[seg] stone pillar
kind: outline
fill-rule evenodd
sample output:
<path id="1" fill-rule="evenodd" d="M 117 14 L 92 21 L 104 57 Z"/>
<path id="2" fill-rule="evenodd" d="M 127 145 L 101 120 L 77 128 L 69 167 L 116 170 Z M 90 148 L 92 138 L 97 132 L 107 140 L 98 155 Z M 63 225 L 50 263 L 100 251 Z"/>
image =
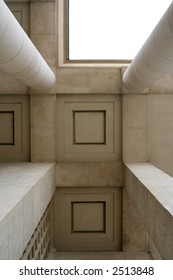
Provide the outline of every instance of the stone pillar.
<path id="1" fill-rule="evenodd" d="M 165 75 L 173 71 L 173 1 L 157 25 L 134 59 L 123 75 L 123 86 L 125 92 L 140 92 Z"/>
<path id="2" fill-rule="evenodd" d="M 39 91 L 48 91 L 52 88 L 54 84 L 56 79 L 54 74 L 45 61 L 26 34 L 6 5 L 3 0 L 0 0 L 0 69 L 13 75 L 17 79 L 29 87 Z"/>

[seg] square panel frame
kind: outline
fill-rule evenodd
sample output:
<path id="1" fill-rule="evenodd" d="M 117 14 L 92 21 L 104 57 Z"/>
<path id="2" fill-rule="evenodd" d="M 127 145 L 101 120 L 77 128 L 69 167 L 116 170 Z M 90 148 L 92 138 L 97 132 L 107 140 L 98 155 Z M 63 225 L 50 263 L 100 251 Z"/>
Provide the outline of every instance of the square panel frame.
<path id="1" fill-rule="evenodd" d="M 30 157 L 30 153 L 29 149 L 30 143 L 29 133 L 30 135 L 29 126 L 29 96 L 27 95 L 11 95 L 5 96 L 7 95 L 1 95 L 0 98 L 0 111 L 4 113 L 9 112 L 13 112 L 14 116 L 14 121 L 13 119 L 14 125 L 14 138 L 13 145 L 5 143 L 0 145 L 0 161 L 29 161 Z"/>
<path id="2" fill-rule="evenodd" d="M 55 244 L 56 250 L 117 250 L 117 251 L 121 250 L 122 244 L 121 245 L 122 240 L 121 225 L 122 221 L 121 218 L 122 212 L 121 208 L 122 200 L 122 188 L 111 188 L 107 187 L 103 188 L 86 188 L 66 188 L 68 187 L 62 188 L 57 187 L 55 195 L 55 213 L 56 217 L 55 222 Z M 100 202 L 105 203 L 105 230 L 98 232 L 97 231 L 75 232 L 72 229 L 72 209 L 71 207 L 73 202 L 81 202 L 83 203 L 88 202 L 92 203 Z"/>
<path id="3" fill-rule="evenodd" d="M 12 116 L 12 128 L 11 126 L 12 130 L 12 141 L 11 142 L 7 142 L 5 143 L 6 142 L 1 142 L 0 140 L 0 146 L 3 145 L 15 145 L 15 133 L 14 122 L 15 116 L 14 115 L 14 111 L 0 111 L 0 116 L 1 118 L 1 114 L 11 114 Z"/>
<path id="4" fill-rule="evenodd" d="M 117 161 L 121 160 L 121 95 L 105 95 L 107 96 L 99 95 L 77 95 L 57 95 L 57 129 L 56 136 L 57 146 L 56 155 L 57 161 Z M 105 129 L 105 139 L 104 143 L 98 143 L 74 144 L 74 111 L 80 111 L 87 112 L 98 111 L 105 112 L 105 121 L 104 125 Z"/>
<path id="5" fill-rule="evenodd" d="M 87 111 L 83 110 L 84 111 L 77 110 L 75 111 L 74 109 L 73 114 L 73 144 L 76 145 L 76 144 L 79 145 L 106 145 L 106 110 L 85 110 Z M 75 119 L 76 119 L 75 117 L 76 113 L 103 113 L 103 141 L 91 142 L 92 141 L 82 142 L 76 141 L 76 123 Z"/>
<path id="6" fill-rule="evenodd" d="M 106 202 L 104 201 L 72 201 L 71 204 L 71 232 L 74 233 L 106 233 Z M 100 230 L 92 229 L 94 230 L 77 230 L 75 229 L 75 225 L 74 218 L 75 220 L 74 213 L 74 208 L 75 204 L 102 204 L 103 206 L 102 216 L 103 218 L 103 228 Z"/>

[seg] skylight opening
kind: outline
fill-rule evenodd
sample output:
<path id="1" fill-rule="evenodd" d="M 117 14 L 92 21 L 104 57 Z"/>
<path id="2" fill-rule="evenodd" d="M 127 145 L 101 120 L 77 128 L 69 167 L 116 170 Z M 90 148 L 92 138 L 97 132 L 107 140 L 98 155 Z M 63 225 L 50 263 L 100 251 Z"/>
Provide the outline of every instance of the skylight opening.
<path id="1" fill-rule="evenodd" d="M 121 60 L 125 61 L 133 59 L 160 19 L 171 3 L 173 1 L 167 0 L 162 1 L 154 0 L 146 0 L 142 1 L 136 0 L 69 0 L 69 30 L 68 47 L 69 51 L 68 58 L 70 60 Z"/>

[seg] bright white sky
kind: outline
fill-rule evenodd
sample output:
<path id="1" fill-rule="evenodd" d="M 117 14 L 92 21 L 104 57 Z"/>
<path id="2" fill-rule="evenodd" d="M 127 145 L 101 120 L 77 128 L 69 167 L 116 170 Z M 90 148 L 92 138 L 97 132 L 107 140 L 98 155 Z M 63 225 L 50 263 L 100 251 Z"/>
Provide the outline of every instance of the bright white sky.
<path id="1" fill-rule="evenodd" d="M 92 0 L 69 0 L 69 48 L 69 59 L 83 59 L 85 60 L 90 59 L 133 59 L 160 19 L 169 6 L 172 1 L 168 0 Z"/>

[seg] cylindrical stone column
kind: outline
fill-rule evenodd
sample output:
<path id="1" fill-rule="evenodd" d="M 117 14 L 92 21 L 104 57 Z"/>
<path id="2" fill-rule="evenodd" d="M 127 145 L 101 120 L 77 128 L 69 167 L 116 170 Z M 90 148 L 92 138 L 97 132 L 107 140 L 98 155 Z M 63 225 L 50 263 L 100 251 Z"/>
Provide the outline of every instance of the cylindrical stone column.
<path id="1" fill-rule="evenodd" d="M 45 61 L 34 45 L 24 31 L 6 5 L 3 0 L 0 0 L 0 69 L 13 75 L 14 77 L 22 82 L 29 87 L 39 91 L 48 91 L 54 86 L 56 78 L 54 74 Z"/>
<path id="2" fill-rule="evenodd" d="M 123 86 L 125 91 L 130 92 L 140 92 L 142 91 L 153 83 L 167 74 L 173 71 L 173 1 L 157 25 L 136 56 L 123 75 Z"/>

